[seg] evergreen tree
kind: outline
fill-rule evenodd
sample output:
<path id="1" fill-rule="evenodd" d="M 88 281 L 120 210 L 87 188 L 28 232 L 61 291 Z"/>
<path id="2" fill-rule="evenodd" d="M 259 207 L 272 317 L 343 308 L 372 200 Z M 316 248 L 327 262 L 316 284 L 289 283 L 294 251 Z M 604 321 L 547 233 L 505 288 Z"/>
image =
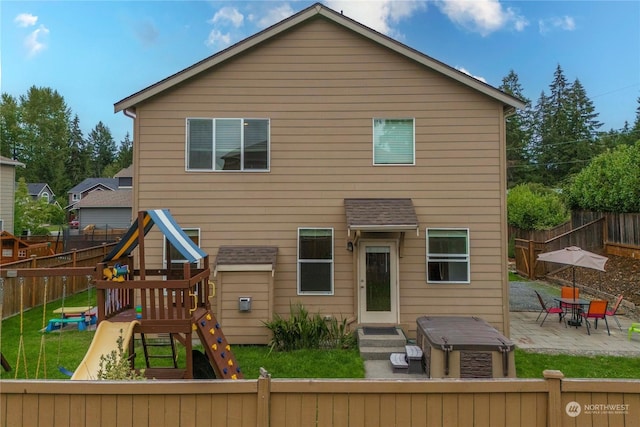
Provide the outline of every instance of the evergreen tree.
<path id="1" fill-rule="evenodd" d="M 507 172 L 507 179 L 508 187 L 510 188 L 520 183 L 527 181 L 530 173 L 530 146 L 532 135 L 532 119 L 531 101 L 523 95 L 523 89 L 518 76 L 512 69 L 509 74 L 503 78 L 500 88 L 502 91 L 522 100 L 526 105 L 525 110 L 518 110 L 506 119 Z"/>
<path id="2" fill-rule="evenodd" d="M 77 184 L 89 176 L 89 170 L 90 154 L 80 126 L 78 115 L 75 115 L 70 126 L 69 149 L 69 156 L 66 160 L 66 169 L 72 186 Z"/>
<path id="3" fill-rule="evenodd" d="M 27 182 L 47 182 L 56 194 L 62 194 L 69 186 L 70 182 L 65 169 L 65 163 L 68 156 L 68 144 L 70 111 L 61 95 L 56 91 L 50 88 L 39 88 L 32 86 L 25 95 L 20 96 L 20 114 L 23 133 L 22 138 L 21 150 L 18 154 L 18 160 L 26 164 L 25 177 Z"/>
<path id="4" fill-rule="evenodd" d="M 121 142 L 119 147 L 117 159 L 120 169 L 126 168 L 132 164 L 133 160 L 133 142 L 131 141 L 129 133 L 127 132 L 124 138 Z"/>
<path id="5" fill-rule="evenodd" d="M 582 84 L 576 79 L 573 84 L 569 84 L 560 65 L 555 70 L 553 80 L 549 88 L 551 93 L 547 96 L 543 92 L 536 107 L 535 142 L 536 161 L 539 167 L 539 182 L 551 187 L 558 187 L 567 177 L 583 168 L 596 153 L 595 144 L 598 129 L 602 124 L 596 120 L 598 115 Z"/>
<path id="6" fill-rule="evenodd" d="M 635 119 L 634 124 L 631 130 L 632 141 L 640 141 L 640 97 L 638 97 L 637 100 L 638 105 L 636 109 L 636 115 Z"/>
<path id="7" fill-rule="evenodd" d="M 590 162 L 590 160 L 601 152 L 596 143 L 598 130 L 603 125 L 597 119 L 598 115 L 592 102 L 587 96 L 586 91 L 578 79 L 576 79 L 570 88 L 568 99 L 570 108 L 569 125 L 569 134 L 575 141 L 567 144 L 568 158 L 573 159 L 573 163 L 567 163 L 566 174 L 571 175 L 577 173 Z"/>
<path id="8" fill-rule="evenodd" d="M 9 94 L 3 93 L 0 99 L 0 155 L 8 158 L 17 159 L 20 148 L 21 140 L 20 142 L 21 135 L 19 107 L 17 100 Z"/>
<path id="9" fill-rule="evenodd" d="M 102 177 L 106 167 L 112 163 L 116 157 L 117 154 L 115 142 L 108 127 L 106 126 L 100 121 L 91 131 L 88 136 L 88 141 L 89 148 L 92 154 L 92 164 L 91 173 L 96 177 Z"/>

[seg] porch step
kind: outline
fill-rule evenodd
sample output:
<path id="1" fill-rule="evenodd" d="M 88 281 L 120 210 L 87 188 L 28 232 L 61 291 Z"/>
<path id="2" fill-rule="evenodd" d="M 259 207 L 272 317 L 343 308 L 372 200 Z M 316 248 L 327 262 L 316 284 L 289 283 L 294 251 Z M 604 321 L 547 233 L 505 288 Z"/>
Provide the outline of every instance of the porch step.
<path id="1" fill-rule="evenodd" d="M 358 329 L 358 345 L 362 359 L 367 360 L 388 360 L 392 353 L 404 352 L 407 341 L 406 337 L 400 328 L 394 328 L 396 333 L 388 333 L 390 328 L 384 328 L 386 333 L 383 334 L 365 333 L 364 328 Z M 366 332 L 375 332 L 375 328 L 371 328 Z"/>
<path id="2" fill-rule="evenodd" d="M 358 331 L 358 345 L 361 347 L 404 347 L 406 343 L 406 337 L 401 329 L 396 328 L 396 335 L 373 335 L 365 334 L 361 327 Z"/>
<path id="3" fill-rule="evenodd" d="M 389 360 L 391 353 L 403 353 L 405 349 L 404 346 L 388 347 L 382 347 L 378 346 L 370 347 L 363 347 L 361 345 L 359 349 L 361 358 L 364 360 Z"/>

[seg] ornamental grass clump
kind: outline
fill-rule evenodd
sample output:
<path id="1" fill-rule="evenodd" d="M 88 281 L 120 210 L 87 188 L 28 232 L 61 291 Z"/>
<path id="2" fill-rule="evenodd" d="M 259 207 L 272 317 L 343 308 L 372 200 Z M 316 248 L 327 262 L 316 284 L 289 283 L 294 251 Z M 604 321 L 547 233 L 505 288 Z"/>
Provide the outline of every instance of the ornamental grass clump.
<path id="1" fill-rule="evenodd" d="M 139 373 L 132 369 L 130 363 L 129 359 L 124 352 L 124 339 L 122 335 L 123 330 L 120 330 L 120 334 L 117 340 L 117 350 L 113 350 L 106 355 L 101 355 L 98 369 L 97 379 L 102 380 L 146 380 L 144 373 L 144 369 L 141 369 Z"/>
<path id="2" fill-rule="evenodd" d="M 289 351 L 303 349 L 310 349 L 353 348 L 356 339 L 349 330 L 346 319 L 339 321 L 332 317 L 330 321 L 325 321 L 319 313 L 312 314 L 301 304 L 291 304 L 288 319 L 276 314 L 271 322 L 262 322 L 272 333 L 272 338 L 269 345 L 272 351 Z"/>

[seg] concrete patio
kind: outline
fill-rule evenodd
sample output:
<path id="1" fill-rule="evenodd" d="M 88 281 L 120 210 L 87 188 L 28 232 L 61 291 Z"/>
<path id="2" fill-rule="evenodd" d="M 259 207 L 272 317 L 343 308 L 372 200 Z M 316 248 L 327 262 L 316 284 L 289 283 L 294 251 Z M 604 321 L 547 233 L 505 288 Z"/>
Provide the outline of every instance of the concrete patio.
<path id="1" fill-rule="evenodd" d="M 630 357 L 640 357 L 640 334 L 633 334 L 632 339 L 628 340 L 628 329 L 632 322 L 639 322 L 624 315 L 617 315 L 622 327 L 622 332 L 618 327 L 614 319 L 608 318 L 611 335 L 608 335 L 604 322 L 598 321 L 598 330 L 591 320 L 591 335 L 587 334 L 586 326 L 574 327 L 565 327 L 564 322 L 558 322 L 557 315 L 549 315 L 543 326 L 539 326 L 542 318 L 535 322 L 539 312 L 527 311 L 510 312 L 511 339 L 518 348 L 533 352 L 553 354 L 587 355 L 591 356 L 600 355 L 610 355 Z M 365 362 L 366 378 L 419 379 L 425 379 L 426 375 L 393 373 L 389 360 L 370 360 Z"/>

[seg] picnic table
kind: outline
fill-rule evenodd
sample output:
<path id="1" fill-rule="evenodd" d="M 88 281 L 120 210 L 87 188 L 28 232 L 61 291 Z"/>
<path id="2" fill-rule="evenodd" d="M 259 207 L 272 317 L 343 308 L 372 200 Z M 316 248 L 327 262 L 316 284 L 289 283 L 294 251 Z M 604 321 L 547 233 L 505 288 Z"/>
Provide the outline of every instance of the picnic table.
<path id="1" fill-rule="evenodd" d="M 78 327 L 78 330 L 82 331 L 86 330 L 88 324 L 95 324 L 97 320 L 97 317 L 93 306 L 70 306 L 68 307 L 63 307 L 53 310 L 54 314 L 62 315 L 58 318 L 50 319 L 46 328 L 46 332 L 50 332 L 56 329 L 62 328 L 65 324 L 76 323 Z"/>

